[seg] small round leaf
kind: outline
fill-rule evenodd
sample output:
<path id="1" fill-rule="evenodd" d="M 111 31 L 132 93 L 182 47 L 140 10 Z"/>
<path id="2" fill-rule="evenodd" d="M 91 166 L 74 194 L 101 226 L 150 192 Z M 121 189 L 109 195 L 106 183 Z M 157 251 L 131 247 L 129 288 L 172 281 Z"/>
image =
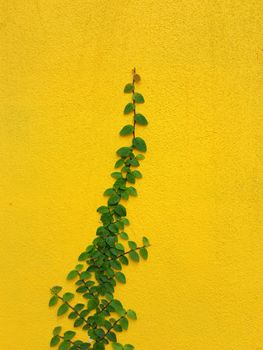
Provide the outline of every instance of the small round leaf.
<path id="1" fill-rule="evenodd" d="M 147 151 L 147 147 L 145 142 L 142 138 L 138 137 L 135 137 L 133 140 L 133 146 L 138 150 L 142 152 L 146 152 Z"/>
<path id="2" fill-rule="evenodd" d="M 121 272 L 117 272 L 115 275 L 118 282 L 125 284 L 126 283 L 126 279 L 125 275 Z"/>

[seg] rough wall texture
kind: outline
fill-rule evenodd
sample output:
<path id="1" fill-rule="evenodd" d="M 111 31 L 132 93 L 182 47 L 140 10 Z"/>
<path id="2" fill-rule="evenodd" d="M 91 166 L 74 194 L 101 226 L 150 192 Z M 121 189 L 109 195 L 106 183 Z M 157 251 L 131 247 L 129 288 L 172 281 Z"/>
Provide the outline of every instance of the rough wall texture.
<path id="1" fill-rule="evenodd" d="M 127 285 L 119 287 L 118 292 L 124 303 L 137 309 L 140 318 L 121 339 L 135 343 L 137 350 L 160 349 L 191 350 L 263 350 L 263 288 L 262 185 L 263 5 L 262 1 L 223 0 L 219 1 L 197 0 L 166 1 L 36 0 L 1 0 L 0 38 L 1 44 L 0 93 L 1 221 L 1 284 L 0 349 L 48 349 L 50 332 L 57 319 L 47 306 L 50 286 L 64 283 L 64 276 L 74 264 L 80 251 L 93 239 L 98 222 L 97 207 L 104 203 L 103 192 L 112 182 L 110 175 L 115 159 L 114 152 L 124 142 L 117 135 L 126 118 L 121 114 L 128 97 L 122 94 L 123 85 L 130 79 L 130 71 L 135 65 L 143 79 L 140 90 L 145 95 L 146 103 L 141 109 L 150 120 L 150 126 L 142 132 L 150 149 L 142 168 L 144 178 L 138 185 L 139 197 L 128 202 L 128 213 L 132 223 L 129 233 L 138 239 L 145 233 L 153 242 L 149 262 L 127 268 Z"/>

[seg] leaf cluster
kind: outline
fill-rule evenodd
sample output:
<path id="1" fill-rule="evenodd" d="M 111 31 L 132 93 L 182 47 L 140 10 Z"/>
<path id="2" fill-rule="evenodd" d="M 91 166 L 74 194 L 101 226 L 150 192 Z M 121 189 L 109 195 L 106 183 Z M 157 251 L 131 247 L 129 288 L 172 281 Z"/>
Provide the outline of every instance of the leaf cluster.
<path id="1" fill-rule="evenodd" d="M 140 82 L 140 77 L 134 70 L 132 83 L 125 84 L 124 93 L 131 94 L 131 101 L 124 107 L 124 115 L 132 114 L 132 124 L 125 125 L 120 132 L 121 137 L 132 135 L 131 144 L 120 148 L 116 153 L 118 158 L 115 164 L 115 170 L 111 175 L 114 180 L 113 186 L 105 190 L 104 195 L 107 199 L 107 204 L 99 207 L 97 211 L 100 215 L 101 225 L 97 228 L 96 235 L 93 241 L 78 257 L 78 264 L 67 275 L 67 279 L 73 282 L 75 286 L 75 293 L 64 292 L 61 286 L 54 286 L 51 290 L 50 307 L 56 307 L 57 317 L 65 316 L 73 322 L 74 329 L 82 329 L 87 335 L 85 342 L 77 338 L 77 332 L 70 330 L 62 332 L 62 327 L 58 326 L 54 328 L 50 343 L 51 347 L 58 346 L 58 350 L 104 350 L 106 345 L 112 343 L 113 350 L 133 350 L 134 346 L 130 344 L 121 345 L 117 338 L 118 333 L 128 330 L 130 320 L 136 320 L 137 316 L 134 310 L 125 308 L 121 302 L 114 297 L 115 289 L 118 283 L 126 284 L 126 277 L 122 269 L 131 263 L 137 263 L 142 259 L 147 261 L 148 255 L 149 240 L 145 236 L 139 244 L 130 239 L 127 228 L 130 223 L 127 217 L 127 211 L 122 201 L 127 201 L 130 196 L 137 196 L 137 189 L 133 186 L 143 175 L 138 169 L 147 149 L 145 141 L 140 137 L 136 136 L 136 125 L 146 126 L 148 122 L 144 116 L 136 111 L 137 105 L 144 103 L 143 95 L 135 91 L 135 83 Z M 81 297 L 82 303 L 77 301 Z"/>

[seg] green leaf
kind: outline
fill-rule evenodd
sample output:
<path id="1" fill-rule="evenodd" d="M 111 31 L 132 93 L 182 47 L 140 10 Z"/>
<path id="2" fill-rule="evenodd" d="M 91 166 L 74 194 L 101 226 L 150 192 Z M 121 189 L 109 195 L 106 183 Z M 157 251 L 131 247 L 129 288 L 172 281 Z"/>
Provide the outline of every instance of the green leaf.
<path id="1" fill-rule="evenodd" d="M 132 173 L 128 173 L 127 176 L 127 181 L 130 183 L 134 184 L 135 182 L 135 177 Z"/>
<path id="2" fill-rule="evenodd" d="M 119 259 L 122 264 L 124 265 L 128 265 L 129 263 L 129 261 L 127 257 L 125 256 L 121 256 Z"/>
<path id="3" fill-rule="evenodd" d="M 103 213 L 101 216 L 101 220 L 103 224 L 104 225 L 108 225 L 110 224 L 112 220 L 112 216 L 111 213 Z"/>
<path id="4" fill-rule="evenodd" d="M 83 309 L 85 305 L 81 303 L 79 303 L 75 305 L 74 309 L 77 311 L 79 311 Z"/>
<path id="5" fill-rule="evenodd" d="M 140 248 L 140 252 L 139 250 L 141 257 L 145 260 L 149 259 L 148 258 L 148 252 L 146 248 L 144 247 Z"/>
<path id="6" fill-rule="evenodd" d="M 67 304 L 63 304 L 58 308 L 57 312 L 57 316 L 60 316 L 64 314 L 68 311 L 69 307 Z"/>
<path id="7" fill-rule="evenodd" d="M 144 160 L 145 158 L 146 157 L 142 154 L 137 154 L 136 157 L 138 160 Z"/>
<path id="8" fill-rule="evenodd" d="M 121 194 L 121 198 L 127 200 L 128 200 L 129 196 L 127 192 L 126 191 L 122 191 Z"/>
<path id="9" fill-rule="evenodd" d="M 125 314 L 125 310 L 124 310 L 122 305 L 121 302 L 115 299 L 113 301 L 112 299 L 111 305 L 115 312 L 121 315 L 124 315 Z"/>
<path id="10" fill-rule="evenodd" d="M 77 318 L 79 319 L 76 319 L 74 323 L 74 327 L 78 327 L 82 325 L 84 322 L 85 321 L 81 318 Z"/>
<path id="11" fill-rule="evenodd" d="M 116 243 L 115 248 L 116 246 L 116 249 L 123 251 L 125 250 L 124 246 L 120 243 Z"/>
<path id="12" fill-rule="evenodd" d="M 123 205 L 119 204 L 114 208 L 115 214 L 116 212 L 119 216 L 123 216 L 122 217 L 127 215 L 126 210 L 126 209 Z"/>
<path id="13" fill-rule="evenodd" d="M 117 154 L 121 157 L 127 158 L 125 157 L 127 157 L 131 154 L 131 150 L 130 147 L 121 147 L 121 148 L 117 150 Z"/>
<path id="14" fill-rule="evenodd" d="M 116 270 L 121 270 L 122 268 L 121 263 L 117 260 L 112 260 L 110 264 L 112 265 L 110 266 Z M 117 251 L 119 254 L 118 250 Z"/>
<path id="15" fill-rule="evenodd" d="M 114 350 L 123 350 L 123 346 L 119 343 L 112 343 L 112 346 Z"/>
<path id="16" fill-rule="evenodd" d="M 66 331 L 64 334 L 64 339 L 67 340 L 71 340 L 76 334 L 76 332 L 72 331 Z"/>
<path id="17" fill-rule="evenodd" d="M 149 246 L 150 244 L 149 239 L 147 237 L 143 237 L 142 239 L 144 246 Z"/>
<path id="18" fill-rule="evenodd" d="M 92 244 L 88 246 L 87 246 L 86 250 L 87 252 L 91 252 L 94 248 Z"/>
<path id="19" fill-rule="evenodd" d="M 67 276 L 67 280 L 71 280 L 75 278 L 76 276 L 77 278 L 78 272 L 79 271 L 73 270 L 72 271 L 71 270 Z"/>
<path id="20" fill-rule="evenodd" d="M 77 318 L 78 314 L 75 312 L 71 312 L 68 316 L 69 319 L 73 319 Z"/>
<path id="21" fill-rule="evenodd" d="M 130 344 L 126 344 L 125 346 L 124 344 L 124 350 L 133 350 L 134 348 L 134 346 Z"/>
<path id="22" fill-rule="evenodd" d="M 121 272 L 117 272 L 115 275 L 118 282 L 125 284 L 126 283 L 126 279 L 125 275 Z"/>
<path id="23" fill-rule="evenodd" d="M 134 87 L 133 84 L 129 83 L 125 85 L 124 89 L 124 93 L 129 93 L 133 92 Z"/>
<path id="24" fill-rule="evenodd" d="M 128 329 L 128 324 L 129 326 L 128 319 L 125 317 L 123 317 L 119 322 L 123 329 L 126 330 Z"/>
<path id="25" fill-rule="evenodd" d="M 117 168 L 123 165 L 124 164 L 124 160 L 122 159 L 118 159 L 116 162 L 114 167 Z"/>
<path id="26" fill-rule="evenodd" d="M 133 146 L 138 150 L 142 152 L 146 152 L 147 151 L 147 147 L 145 142 L 142 138 L 138 137 L 137 137 L 133 139 Z"/>
<path id="27" fill-rule="evenodd" d="M 135 250 L 137 247 L 137 246 L 136 242 L 132 241 L 129 241 L 128 244 L 131 249 Z"/>
<path id="28" fill-rule="evenodd" d="M 95 343 L 93 347 L 94 350 L 104 350 L 105 349 L 105 345 L 102 343 Z"/>
<path id="29" fill-rule="evenodd" d="M 138 114 L 135 115 L 134 118 L 137 124 L 138 123 L 140 125 L 147 125 L 148 123 L 147 119 L 143 115 L 138 113 Z"/>
<path id="30" fill-rule="evenodd" d="M 127 188 L 129 195 L 133 196 L 137 196 L 137 190 L 133 187 L 131 186 Z"/>
<path id="31" fill-rule="evenodd" d="M 143 103 L 145 102 L 144 99 L 143 95 L 139 93 L 137 93 L 137 92 L 133 94 L 133 99 L 134 99 L 136 103 Z"/>
<path id="32" fill-rule="evenodd" d="M 119 324 L 114 324 L 116 325 L 112 328 L 117 332 L 122 332 L 122 328 Z"/>
<path id="33" fill-rule="evenodd" d="M 139 259 L 139 254 L 135 251 L 134 250 L 130 252 L 129 255 L 129 256 L 133 261 L 138 262 L 139 262 L 140 258 Z"/>
<path id="34" fill-rule="evenodd" d="M 108 227 L 111 232 L 114 233 L 118 233 L 118 228 L 117 224 L 110 224 L 112 225 L 108 225 L 110 226 Z"/>
<path id="35" fill-rule="evenodd" d="M 134 167 L 138 167 L 140 164 L 136 158 L 134 158 L 130 160 L 129 163 L 130 165 Z"/>
<path id="36" fill-rule="evenodd" d="M 78 271 L 83 270 L 81 269 L 85 266 L 83 264 L 80 264 L 76 265 L 75 269 Z"/>
<path id="37" fill-rule="evenodd" d="M 97 208 L 97 212 L 98 212 L 102 214 L 104 213 L 108 213 L 109 212 L 109 208 L 106 206 L 99 206 L 101 207 Z"/>
<path id="38" fill-rule="evenodd" d="M 109 188 L 104 191 L 104 196 L 110 196 L 116 193 L 114 189 L 113 188 Z"/>
<path id="39" fill-rule="evenodd" d="M 128 114 L 132 112 L 133 111 L 135 107 L 133 103 L 132 104 L 131 102 L 127 104 L 124 109 L 124 114 Z"/>
<path id="40" fill-rule="evenodd" d="M 128 219 L 127 218 L 123 218 L 122 221 L 125 225 L 129 225 L 130 223 Z"/>
<path id="41" fill-rule="evenodd" d="M 80 279 L 87 279 L 91 277 L 91 273 L 87 271 L 83 271 L 80 275 Z"/>
<path id="42" fill-rule="evenodd" d="M 50 298 L 49 303 L 50 308 L 51 307 L 55 305 L 56 305 L 56 304 L 58 300 L 58 299 L 57 295 L 54 295 Z"/>
<path id="43" fill-rule="evenodd" d="M 74 298 L 74 294 L 72 293 L 67 292 L 67 294 L 66 292 L 63 296 L 63 301 L 66 302 L 67 302 L 73 299 Z"/>
<path id="44" fill-rule="evenodd" d="M 113 332 L 109 332 L 107 335 L 107 337 L 110 341 L 115 342 L 117 341 L 117 338 L 115 333 Z"/>
<path id="45" fill-rule="evenodd" d="M 78 259 L 79 261 L 83 261 L 89 259 L 89 253 L 88 252 L 85 252 L 81 253 Z"/>
<path id="46" fill-rule="evenodd" d="M 121 178 L 122 178 L 122 176 L 121 172 L 115 172 L 111 173 L 111 176 L 116 179 Z"/>
<path id="47" fill-rule="evenodd" d="M 136 312 L 130 309 L 130 310 L 127 311 L 127 315 L 130 319 L 134 320 L 138 319 L 137 318 Z"/>
<path id="48" fill-rule="evenodd" d="M 51 288 L 51 292 L 54 294 L 58 294 L 62 289 L 63 288 L 59 286 L 55 286 Z"/>
<path id="49" fill-rule="evenodd" d="M 114 247 L 115 245 L 115 237 L 107 237 L 106 240 L 106 242 L 109 246 Z"/>
<path id="50" fill-rule="evenodd" d="M 121 238 L 125 240 L 128 240 L 129 238 L 128 234 L 125 232 L 121 232 L 120 235 Z"/>
<path id="51" fill-rule="evenodd" d="M 99 304 L 99 300 L 94 298 L 92 300 L 91 298 L 88 302 L 88 309 L 91 310 L 96 309 Z"/>
<path id="52" fill-rule="evenodd" d="M 128 166 L 124 166 L 121 170 L 122 172 L 126 172 L 126 173 L 130 171 L 130 167 Z M 127 164 L 129 161 L 128 159 Z"/>
<path id="53" fill-rule="evenodd" d="M 120 135 L 123 136 L 129 135 L 133 133 L 134 129 L 133 125 L 127 125 L 123 127 L 120 132 Z"/>
<path id="54" fill-rule="evenodd" d="M 60 326 L 56 327 L 53 329 L 53 335 L 56 336 L 54 335 L 59 335 L 62 329 L 62 327 Z"/>
<path id="55" fill-rule="evenodd" d="M 140 171 L 136 170 L 135 170 L 132 172 L 136 179 L 137 178 L 142 178 L 142 175 Z"/>
<path id="56" fill-rule="evenodd" d="M 63 341 L 60 345 L 58 349 L 59 350 L 68 350 L 70 347 L 70 342 L 68 341 Z"/>
<path id="57" fill-rule="evenodd" d="M 53 337 L 52 338 L 50 342 L 50 346 L 53 347 L 57 345 L 60 341 L 60 337 L 57 335 L 56 335 Z"/>
<path id="58" fill-rule="evenodd" d="M 111 196 L 108 201 L 108 204 L 112 206 L 112 205 L 116 205 L 120 200 L 120 196 L 116 194 L 115 194 Z"/>

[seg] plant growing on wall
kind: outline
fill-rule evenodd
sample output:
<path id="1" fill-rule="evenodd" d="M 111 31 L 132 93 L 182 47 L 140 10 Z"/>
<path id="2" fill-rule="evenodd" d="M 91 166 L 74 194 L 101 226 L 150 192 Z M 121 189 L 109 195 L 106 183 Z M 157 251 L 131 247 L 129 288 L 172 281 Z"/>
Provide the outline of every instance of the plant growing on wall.
<path id="1" fill-rule="evenodd" d="M 51 288 L 51 297 L 49 303 L 50 308 L 56 306 L 58 316 L 66 315 L 73 322 L 74 328 L 82 328 L 87 334 L 86 341 L 78 340 L 76 332 L 71 330 L 63 331 L 61 326 L 54 327 L 52 339 L 50 343 L 51 347 L 58 346 L 58 350 L 92 350 L 104 350 L 106 345 L 111 342 L 114 350 L 133 350 L 134 346 L 130 344 L 121 345 L 117 340 L 117 333 L 128 329 L 129 321 L 137 318 L 135 311 L 125 308 L 120 301 L 114 297 L 115 288 L 117 283 L 126 283 L 126 278 L 122 270 L 122 265 L 128 265 L 130 260 L 139 262 L 141 258 L 146 260 L 148 256 L 149 239 L 145 237 L 142 238 L 142 244 L 130 240 L 125 228 L 129 223 L 126 213 L 126 209 L 121 202 L 128 200 L 129 196 L 136 196 L 137 192 L 134 186 L 135 182 L 142 177 L 141 172 L 137 169 L 144 157 L 147 147 L 145 141 L 136 135 L 136 124 L 146 126 L 148 123 L 146 118 L 136 110 L 138 104 L 145 103 L 142 95 L 135 91 L 135 85 L 141 80 L 134 68 L 132 82 L 125 85 L 124 93 L 131 94 L 131 100 L 124 108 L 124 115 L 132 115 L 132 123 L 124 126 L 120 132 L 120 136 L 131 137 L 131 144 L 117 150 L 118 159 L 115 164 L 116 171 L 111 174 L 114 179 L 114 184 L 104 192 L 104 196 L 108 197 L 107 205 L 100 206 L 97 210 L 100 215 L 101 225 L 97 230 L 95 239 L 78 258 L 79 262 L 72 271 L 68 273 L 67 280 L 71 280 L 75 283 L 76 293 L 62 291 L 62 287 L 58 286 Z M 73 301 L 80 298 L 82 302 Z"/>

